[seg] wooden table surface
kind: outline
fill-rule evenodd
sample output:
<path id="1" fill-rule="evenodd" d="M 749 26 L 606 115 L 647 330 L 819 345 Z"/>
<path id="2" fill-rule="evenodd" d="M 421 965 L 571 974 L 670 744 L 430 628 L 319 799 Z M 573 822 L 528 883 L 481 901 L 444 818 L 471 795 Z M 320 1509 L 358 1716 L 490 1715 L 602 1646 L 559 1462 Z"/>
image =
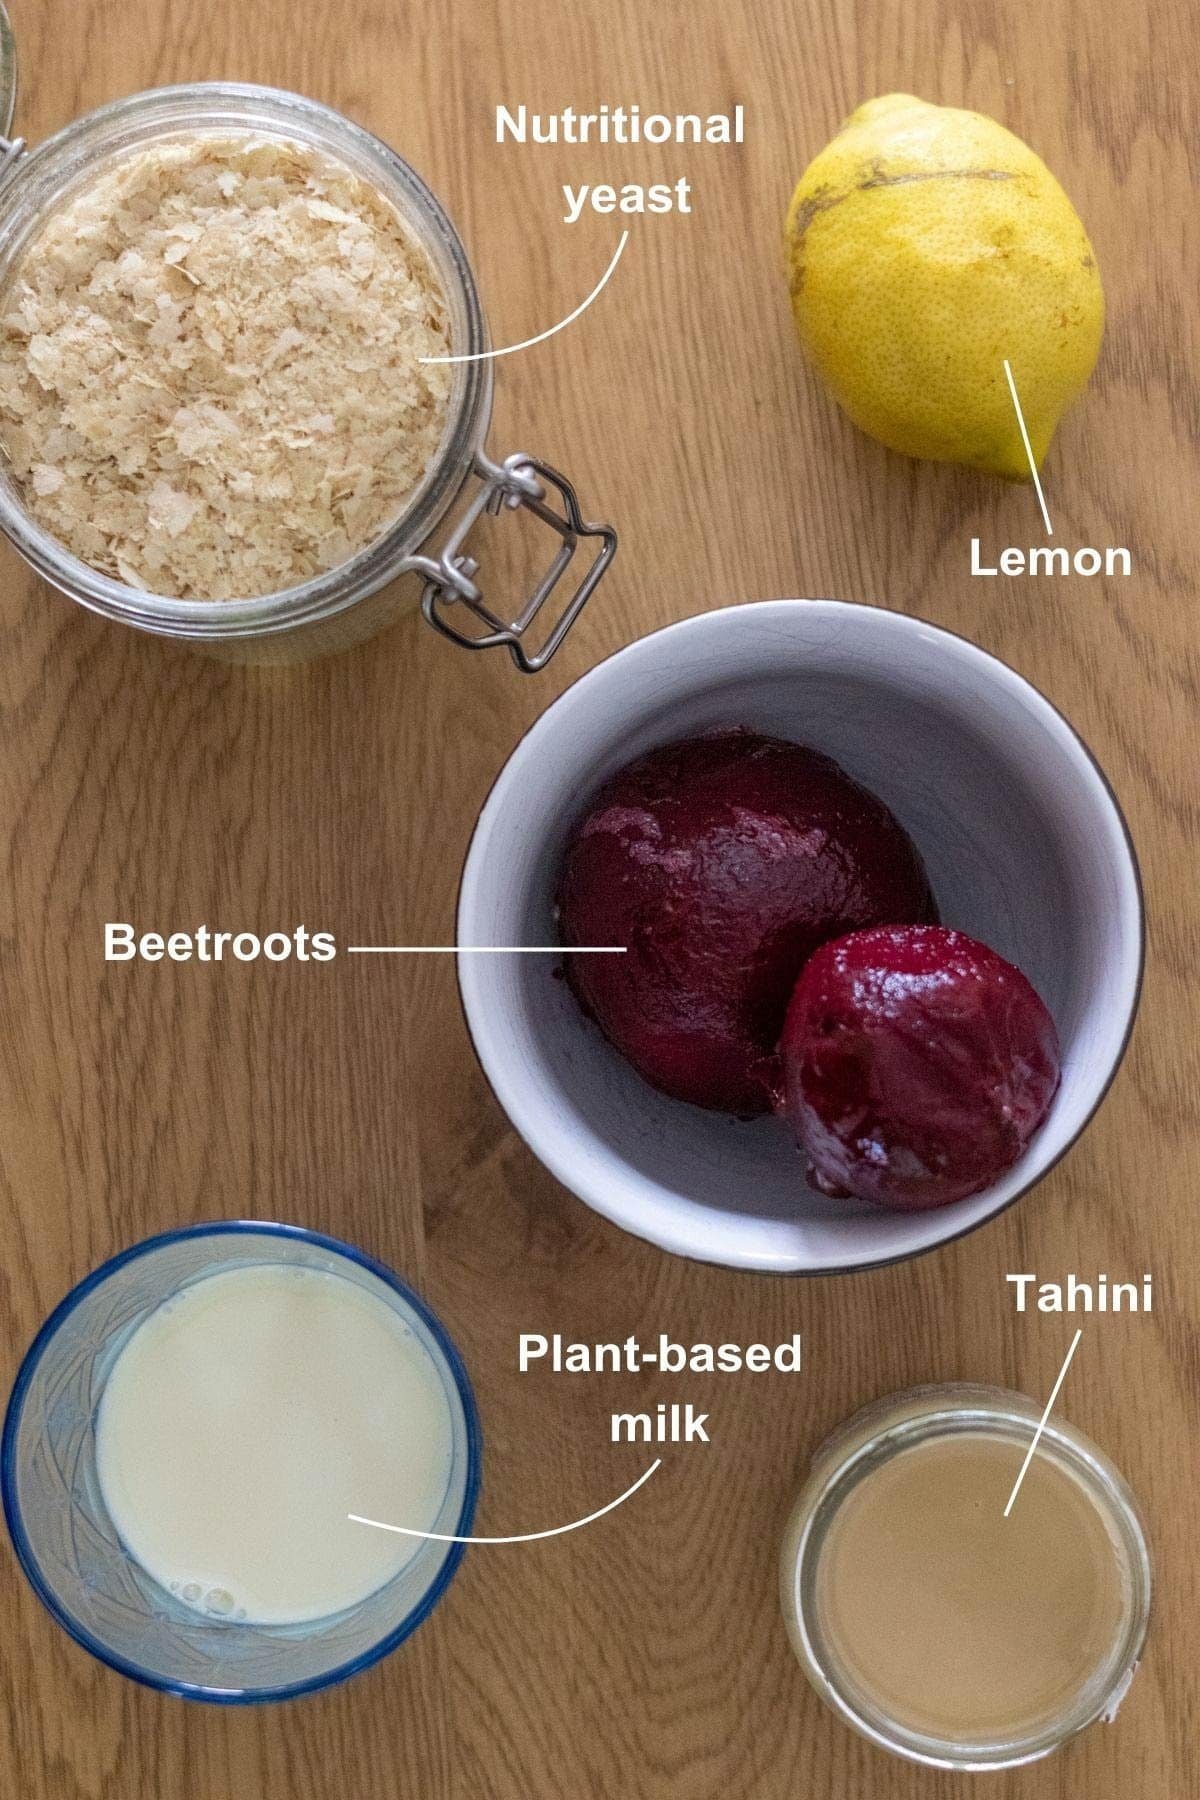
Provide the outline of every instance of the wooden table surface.
<path id="1" fill-rule="evenodd" d="M 633 1479 L 632 1452 L 605 1448 L 606 1420 L 629 1384 L 515 1374 L 516 1333 L 536 1329 L 582 1339 L 807 1337 L 804 1379 L 700 1382 L 721 1427 L 704 1455 L 676 1456 L 626 1508 L 573 1538 L 469 1554 L 443 1606 L 402 1651 L 340 1690 L 281 1709 L 208 1709 L 157 1697 L 99 1668 L 55 1627 L 2 1553 L 0 1793 L 28 1800 L 477 1800 L 942 1799 L 967 1783 L 893 1762 L 844 1731 L 807 1688 L 785 1642 L 775 1595 L 776 1545 L 806 1457 L 830 1426 L 869 1397 L 918 1381 L 973 1377 L 1047 1393 L 1070 1335 L 1066 1319 L 1016 1319 L 1003 1283 L 1009 1269 L 1156 1274 L 1154 1316 L 1093 1321 L 1070 1376 L 1063 1409 L 1116 1457 L 1145 1503 L 1157 1555 L 1158 1605 L 1149 1655 L 1119 1721 L 1037 1768 L 985 1783 L 995 1800 L 1188 1800 L 1200 1794 L 1200 1592 L 1196 1571 L 1200 1085 L 1194 1003 L 1200 912 L 1194 866 L 1198 795 L 1195 516 L 1197 429 L 1196 40 L 1188 0 L 1111 7 L 1100 0 L 933 0 L 919 8 L 842 0 L 546 0 L 534 7 L 466 0 L 11 0 L 23 66 L 18 128 L 35 140 L 109 97 L 172 80 L 233 76 L 307 90 L 391 140 L 443 197 L 464 233 L 499 344 L 537 333 L 586 294 L 615 245 L 614 219 L 559 223 L 561 181 L 693 178 L 693 215 L 639 221 L 613 287 L 576 326 L 498 368 L 494 446 L 531 448 L 564 467 L 623 537 L 616 568 L 552 672 L 524 681 L 506 660 L 456 653 L 413 618 L 345 657 L 279 670 L 231 669 L 104 624 L 50 592 L 0 548 L 0 812 L 4 827 L 0 1319 L 6 1380 L 46 1311 L 98 1261 L 149 1232 L 216 1216 L 283 1217 L 353 1239 L 409 1276 L 449 1323 L 474 1376 L 488 1441 L 481 1532 L 521 1531 L 582 1516 Z M 598 1220 L 537 1166 L 493 1103 L 465 1036 L 449 957 L 311 967 L 104 967 L 101 925 L 332 928 L 342 941 L 451 942 L 456 881 L 473 820 L 499 765 L 539 710 L 595 660 L 661 623 L 735 600 L 807 593 L 882 602 L 963 631 L 1035 679 L 1095 747 L 1128 812 L 1148 888 L 1151 952 L 1140 1022 L 1120 1079 L 1082 1143 L 1020 1207 L 939 1255 L 878 1273 L 805 1282 L 750 1277 L 675 1261 Z M 1106 280 L 1110 325 L 1095 381 L 1062 430 L 1045 473 L 1060 542 L 1131 545 L 1132 579 L 971 581 L 967 545 L 1040 542 L 1033 492 L 893 457 L 849 428 L 799 364 L 777 260 L 780 220 L 795 177 L 856 101 L 895 87 L 995 114 L 1043 153 L 1083 212 Z M 604 100 L 684 112 L 747 105 L 748 141 L 740 151 L 496 147 L 494 104 L 586 108 Z M 501 586 L 517 584 L 528 548 L 512 533 L 489 550 Z"/>

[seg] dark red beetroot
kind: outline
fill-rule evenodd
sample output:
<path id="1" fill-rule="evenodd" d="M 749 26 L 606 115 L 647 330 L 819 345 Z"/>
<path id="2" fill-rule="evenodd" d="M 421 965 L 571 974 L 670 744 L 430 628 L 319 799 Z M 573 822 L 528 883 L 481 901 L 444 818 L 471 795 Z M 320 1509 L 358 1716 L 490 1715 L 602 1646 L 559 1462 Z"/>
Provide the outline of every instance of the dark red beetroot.
<path id="1" fill-rule="evenodd" d="M 605 786 L 572 836 L 559 882 L 560 923 L 565 945 L 626 945 L 626 955 L 567 957 L 567 975 L 580 1002 L 646 1080 L 674 1097 L 744 1116 L 769 1111 L 778 1090 L 776 1047 L 791 991 L 807 958 L 825 940 L 873 923 L 937 918 L 924 869 L 911 840 L 887 808 L 828 758 L 810 749 L 744 730 L 670 743 L 628 765 Z"/>
<path id="2" fill-rule="evenodd" d="M 786 1113 L 811 1161 L 810 1177 L 826 1192 L 852 1195 L 898 1210 L 925 1210 L 967 1197 L 990 1185 L 1018 1159 L 1047 1114 L 1060 1081 L 1059 1041 L 1051 1016 L 1024 974 L 993 951 L 963 933 L 937 926 L 881 927 L 828 943 L 809 960 L 794 991 L 781 1041 Z"/>

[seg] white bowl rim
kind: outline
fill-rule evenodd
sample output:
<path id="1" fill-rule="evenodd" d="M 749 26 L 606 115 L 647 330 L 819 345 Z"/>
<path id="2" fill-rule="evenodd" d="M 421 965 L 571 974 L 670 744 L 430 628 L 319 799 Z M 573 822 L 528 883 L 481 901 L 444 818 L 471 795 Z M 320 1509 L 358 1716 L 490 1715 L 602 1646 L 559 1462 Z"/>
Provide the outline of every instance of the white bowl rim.
<path id="1" fill-rule="evenodd" d="M 1111 809 L 1127 854 L 1138 933 L 1136 964 L 1127 985 L 1126 1013 L 1118 1046 L 1106 1076 L 1072 1134 L 1027 1182 L 967 1223 L 906 1250 L 858 1260 L 833 1260 L 815 1264 L 763 1259 L 752 1252 L 739 1254 L 727 1245 L 710 1253 L 690 1236 L 633 1223 L 629 1209 L 612 1198 L 614 1183 L 591 1184 L 569 1160 L 543 1147 L 522 1103 L 522 1088 L 481 1054 L 473 1007 L 480 1015 L 478 980 L 485 958 L 456 954 L 458 988 L 464 1022 L 482 1072 L 500 1109 L 536 1159 L 577 1199 L 626 1232 L 684 1259 L 750 1272 L 811 1277 L 856 1273 L 893 1266 L 934 1252 L 965 1237 L 1006 1212 L 1045 1179 L 1079 1141 L 1103 1103 L 1124 1060 L 1138 1013 L 1144 982 L 1147 934 L 1144 886 L 1133 836 L 1113 785 L 1093 751 L 1064 713 L 1030 679 L 962 633 L 917 615 L 867 602 L 832 598 L 781 597 L 728 603 L 676 620 L 615 649 L 574 680 L 525 730 L 497 773 L 475 822 L 460 877 L 456 914 L 456 943 L 463 944 L 463 922 L 473 907 L 484 859 L 486 833 L 516 775 L 513 765 L 570 698 L 614 663 L 657 653 L 663 639 L 676 635 L 721 633 L 729 620 L 743 613 L 782 620 L 798 605 L 824 614 L 867 613 L 879 616 L 885 630 L 920 629 L 952 641 L 958 653 L 1027 698 L 1079 751 Z M 935 1220 L 951 1209 L 932 1209 L 916 1216 Z"/>

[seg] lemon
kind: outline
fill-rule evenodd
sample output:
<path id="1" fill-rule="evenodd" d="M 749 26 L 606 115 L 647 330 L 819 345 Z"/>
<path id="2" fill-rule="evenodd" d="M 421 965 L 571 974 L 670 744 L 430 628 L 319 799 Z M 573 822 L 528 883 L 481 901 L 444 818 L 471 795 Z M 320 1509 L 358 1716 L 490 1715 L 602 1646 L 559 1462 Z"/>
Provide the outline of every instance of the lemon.
<path id="1" fill-rule="evenodd" d="M 919 458 L 955 462 L 1015 479 L 1030 478 L 1004 365 L 1011 365 L 1035 458 L 1040 466 L 1063 412 L 1083 390 L 1095 363 L 1103 331 L 1104 297 L 1094 252 L 1070 200 L 1038 156 L 1013 134 L 983 115 L 893 93 L 860 106 L 803 174 L 791 202 L 786 227 L 786 252 L 794 315 L 801 342 L 840 404 L 859 427 L 892 449 Z"/>

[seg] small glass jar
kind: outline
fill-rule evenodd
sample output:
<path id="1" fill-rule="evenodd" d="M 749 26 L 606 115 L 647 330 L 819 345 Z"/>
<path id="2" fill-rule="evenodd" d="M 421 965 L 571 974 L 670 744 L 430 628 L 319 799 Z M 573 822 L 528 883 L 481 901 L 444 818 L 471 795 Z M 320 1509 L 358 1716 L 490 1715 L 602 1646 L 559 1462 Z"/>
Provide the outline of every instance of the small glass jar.
<path id="1" fill-rule="evenodd" d="M 958 1771 L 998 1770 L 1038 1761 L 1098 1720 L 1112 1722 L 1136 1672 L 1150 1616 L 1151 1568 L 1145 1533 L 1134 1499 L 1119 1472 L 1092 1442 L 1052 1414 L 1037 1446 L 1095 1507 L 1117 1559 L 1121 1588 L 1120 1621 L 1105 1654 L 1083 1686 L 1073 1692 L 1056 1715 L 1021 1735 L 953 1741 L 925 1734 L 896 1719 L 850 1675 L 825 1626 L 819 1597 L 822 1556 L 836 1515 L 859 1483 L 903 1452 L 954 1435 L 984 1436 L 1012 1447 L 1016 1472 L 1040 1422 L 1040 1409 L 1022 1395 L 987 1386 L 952 1384 L 918 1388 L 878 1400 L 849 1419 L 817 1450 L 785 1533 L 781 1572 L 781 1601 L 793 1648 L 811 1684 L 836 1714 L 877 1746 L 919 1764 Z"/>
<path id="2" fill-rule="evenodd" d="M 416 602 L 417 590 L 397 591 L 399 576 L 418 576 L 423 614 L 436 629 L 467 648 L 506 647 L 523 673 L 543 668 L 575 621 L 616 550 L 613 528 L 584 521 L 571 483 L 548 465 L 521 451 L 495 461 L 484 449 L 492 402 L 492 371 L 484 316 L 465 251 L 441 204 L 410 167 L 383 142 L 326 104 L 256 85 L 212 82 L 156 89 L 110 103 L 73 122 L 34 149 L 0 136 L 0 293 L 24 247 L 67 196 L 135 148 L 203 135 L 244 134 L 299 142 L 347 165 L 389 199 L 428 257 L 446 299 L 455 361 L 447 422 L 436 458 L 398 516 L 372 543 L 341 565 L 294 587 L 248 599 L 209 601 L 152 595 L 105 576 L 78 559 L 33 519 L 12 479 L 0 469 L 0 528 L 43 578 L 73 599 L 108 618 L 242 662 L 291 660 L 349 646 L 375 633 Z M 515 607 L 486 601 L 465 540 L 482 513 L 528 508 L 559 540 L 549 569 Z M 574 590 L 547 627 L 543 611 L 583 538 L 597 539 L 596 552 Z M 13 108 L 11 36 L 0 20 L 0 114 L 6 132 Z M 473 480 L 479 484 L 437 549 L 430 548 L 451 507 Z M 540 642 L 531 643 L 530 628 L 541 615 Z"/>

